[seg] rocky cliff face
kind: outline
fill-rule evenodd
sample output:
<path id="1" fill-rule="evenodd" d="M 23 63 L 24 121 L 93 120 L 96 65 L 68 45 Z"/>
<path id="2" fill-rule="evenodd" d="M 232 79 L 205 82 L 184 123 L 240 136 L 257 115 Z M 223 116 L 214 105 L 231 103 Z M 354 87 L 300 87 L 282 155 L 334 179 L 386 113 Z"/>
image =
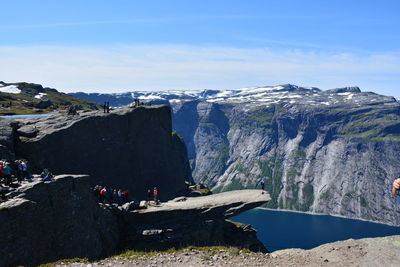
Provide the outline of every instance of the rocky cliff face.
<path id="1" fill-rule="evenodd" d="M 225 220 L 226 218 L 260 205 L 269 200 L 269 195 L 259 190 L 245 190 L 195 198 L 182 198 L 145 209 L 138 210 L 132 209 L 134 203 L 128 203 L 122 206 L 98 204 L 96 198 L 90 189 L 90 177 L 85 175 L 60 175 L 50 182 L 35 181 L 30 183 L 25 183 L 17 189 L 7 194 L 8 200 L 0 204 L 0 266 L 36 266 L 42 263 L 77 257 L 95 260 L 129 249 L 151 250 L 192 245 L 206 245 L 221 244 L 260 251 L 265 251 L 265 246 L 256 238 L 256 231 L 248 225 L 239 225 Z"/>
<path id="2" fill-rule="evenodd" d="M 23 186 L 8 195 L 11 199 L 4 203 L 0 204 L 0 233 L 2 237 L 0 241 L 0 266 L 35 266 L 41 263 L 54 261 L 67 258 L 79 257 L 95 259 L 109 255 L 117 250 L 120 242 L 118 219 L 110 213 L 99 208 L 92 193 L 89 189 L 89 176 L 73 176 L 65 175 L 57 177 L 56 182 L 34 182 Z"/>
<path id="3" fill-rule="evenodd" d="M 184 142 L 171 130 L 171 112 L 168 106 L 149 107 L 129 108 L 114 111 L 110 114 L 106 114 L 99 111 L 82 113 L 78 116 L 68 116 L 64 114 L 55 114 L 45 118 L 13 121 L 2 120 L 4 137 L 0 142 L 8 153 L 14 154 L 16 158 L 24 158 L 28 160 L 33 171 L 39 172 L 43 168 L 50 168 L 54 173 L 89 174 L 92 180 L 91 185 L 99 184 L 114 188 L 129 189 L 132 199 L 145 199 L 146 189 L 158 186 L 161 200 L 173 198 L 175 194 L 185 188 L 185 180 L 192 180 Z M 4 153 L 1 157 L 10 157 Z"/>
<path id="4" fill-rule="evenodd" d="M 194 181 L 206 183 L 216 191 L 223 191 L 242 188 L 253 188 L 259 178 L 264 178 L 272 199 L 268 204 L 269 208 L 287 209 L 331 214 L 364 219 L 399 225 L 400 219 L 397 215 L 400 210 L 390 195 L 391 181 L 400 174 L 400 106 L 396 99 L 367 92 L 362 92 L 357 86 L 323 91 L 316 88 L 304 88 L 292 85 L 270 87 L 248 88 L 228 91 L 208 90 L 201 92 L 162 93 L 150 92 L 142 95 L 142 99 L 150 99 L 154 102 L 169 101 L 173 109 L 174 128 L 184 139 L 187 145 Z"/>
<path id="5" fill-rule="evenodd" d="M 400 111 L 398 102 L 392 98 L 361 92 L 352 88 L 321 92 L 312 89 L 283 90 L 267 92 L 275 97 L 258 102 L 247 102 L 233 103 L 232 99 L 225 99 L 214 102 L 203 101 L 196 105 L 199 125 L 194 130 L 188 132 L 176 125 L 177 132 L 182 134 L 185 139 L 193 140 L 196 155 L 192 158 L 193 175 L 195 180 L 208 184 L 215 190 L 229 190 L 241 188 L 252 188 L 261 177 L 265 179 L 267 191 L 271 193 L 272 200 L 267 207 L 334 214 L 395 224 L 400 224 L 400 220 L 397 214 L 398 210 L 390 194 L 390 184 L 400 171 L 399 157 L 400 147 Z M 278 95 L 285 99 L 279 101 Z M 183 108 L 184 104 L 176 112 Z"/>

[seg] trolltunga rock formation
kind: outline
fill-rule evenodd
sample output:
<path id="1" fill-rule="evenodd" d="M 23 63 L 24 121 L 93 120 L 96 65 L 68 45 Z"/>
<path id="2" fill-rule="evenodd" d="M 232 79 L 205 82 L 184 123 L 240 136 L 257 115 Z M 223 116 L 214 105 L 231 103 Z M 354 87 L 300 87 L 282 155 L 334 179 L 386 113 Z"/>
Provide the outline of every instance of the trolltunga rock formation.
<path id="1" fill-rule="evenodd" d="M 175 194 L 185 188 L 185 180 L 192 181 L 191 174 L 184 143 L 171 129 L 171 112 L 168 106 L 144 107 L 119 109 L 108 114 L 99 111 L 91 112 L 84 112 L 77 116 L 69 116 L 65 114 L 53 114 L 46 118 L 22 119 L 4 123 L 2 129 L 5 134 L 2 150 L 8 152 L 3 156 L 13 155 L 17 158 L 24 158 L 28 160 L 33 171 L 38 172 L 43 168 L 50 168 L 54 173 L 87 174 L 91 176 L 91 185 L 99 184 L 115 188 L 128 189 L 134 199 L 145 198 L 146 189 L 158 186 L 161 200 L 173 198 Z"/>
<path id="2" fill-rule="evenodd" d="M 262 205 L 268 202 L 271 198 L 265 191 L 259 190 L 239 190 L 206 196 L 187 198 L 181 197 L 174 200 L 141 210 L 132 211 L 124 214 L 124 219 L 127 229 L 125 237 L 125 241 L 127 246 L 134 249 L 145 249 L 149 247 L 158 248 L 179 247 L 185 245 L 220 245 L 235 246 L 249 249 L 253 251 L 266 251 L 265 246 L 257 239 L 255 230 L 249 225 L 233 223 L 225 219 L 243 212 Z"/>

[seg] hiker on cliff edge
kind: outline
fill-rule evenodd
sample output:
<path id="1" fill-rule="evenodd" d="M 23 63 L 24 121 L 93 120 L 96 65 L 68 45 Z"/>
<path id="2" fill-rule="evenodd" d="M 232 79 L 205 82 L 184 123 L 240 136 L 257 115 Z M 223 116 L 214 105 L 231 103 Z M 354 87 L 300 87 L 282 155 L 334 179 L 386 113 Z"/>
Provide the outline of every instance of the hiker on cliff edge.
<path id="1" fill-rule="evenodd" d="M 261 185 L 261 189 L 264 190 L 265 184 L 264 179 L 260 179 L 256 184 L 255 188 L 258 188 L 256 187 L 260 184 Z"/>
<path id="2" fill-rule="evenodd" d="M 152 196 L 151 191 L 149 188 L 147 191 L 147 203 L 149 203 L 151 199 Z"/>
<path id="3" fill-rule="evenodd" d="M 21 162 L 21 166 L 23 179 L 30 181 L 31 181 L 30 176 L 28 170 L 28 162 L 26 160 L 22 160 Z"/>
<path id="4" fill-rule="evenodd" d="M 100 197 L 101 201 L 99 202 L 104 203 L 104 199 L 105 201 L 107 197 L 107 192 L 108 194 L 107 189 L 105 185 L 100 191 Z"/>
<path id="5" fill-rule="evenodd" d="M 158 204 L 158 191 L 157 187 L 154 187 L 153 191 L 153 195 L 155 204 Z"/>

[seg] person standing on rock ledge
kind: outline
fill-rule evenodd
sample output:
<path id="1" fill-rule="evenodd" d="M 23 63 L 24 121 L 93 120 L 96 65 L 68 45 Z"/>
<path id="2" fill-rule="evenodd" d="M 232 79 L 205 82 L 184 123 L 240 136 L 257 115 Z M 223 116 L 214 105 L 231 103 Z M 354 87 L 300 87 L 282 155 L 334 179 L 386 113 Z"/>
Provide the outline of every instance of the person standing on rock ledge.
<path id="1" fill-rule="evenodd" d="M 10 163 L 8 162 L 4 162 L 3 173 L 3 174 L 5 178 L 6 184 L 9 185 L 12 183 L 12 177 L 11 179 L 12 172 L 12 168 L 10 167 Z"/>
<path id="2" fill-rule="evenodd" d="M 153 195 L 155 204 L 158 204 L 158 191 L 157 187 L 154 187 L 153 191 Z"/>
<path id="3" fill-rule="evenodd" d="M 150 203 L 151 197 L 151 191 L 149 188 L 147 191 L 147 203 Z"/>
<path id="4" fill-rule="evenodd" d="M 255 187 L 256 189 L 259 183 L 261 185 L 261 189 L 264 190 L 265 186 L 265 184 L 264 179 L 260 179 L 257 183 Z"/>

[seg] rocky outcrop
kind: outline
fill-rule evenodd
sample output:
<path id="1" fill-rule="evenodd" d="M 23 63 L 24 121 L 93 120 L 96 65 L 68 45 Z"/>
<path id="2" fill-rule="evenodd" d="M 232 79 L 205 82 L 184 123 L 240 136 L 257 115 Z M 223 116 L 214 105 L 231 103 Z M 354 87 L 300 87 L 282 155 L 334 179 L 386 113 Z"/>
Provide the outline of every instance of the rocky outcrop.
<path id="1" fill-rule="evenodd" d="M 4 136 L 0 141 L 16 158 L 24 158 L 28 160 L 33 172 L 39 172 L 43 168 L 50 168 L 54 173 L 89 174 L 92 180 L 91 185 L 99 184 L 130 191 L 130 195 L 135 199 L 145 198 L 147 188 L 159 187 L 161 200 L 175 198 L 175 193 L 186 188 L 185 181 L 192 181 L 191 174 L 184 143 L 176 133 L 172 132 L 171 125 L 171 114 L 169 106 L 145 107 L 120 109 L 108 114 L 99 111 L 91 112 L 83 112 L 77 116 L 68 116 L 64 113 L 56 113 L 44 118 L 28 119 L 21 119 L 11 123 L 7 120 L 2 120 Z M 0 157 L 10 158 L 6 153 Z"/>
<path id="2" fill-rule="evenodd" d="M 54 261 L 66 258 L 81 257 L 95 259 L 109 255 L 117 250 L 120 243 L 120 232 L 117 217 L 102 209 L 97 204 L 93 195 L 89 189 L 90 176 L 82 176 L 63 175 L 56 177 L 54 182 L 36 182 L 25 184 L 8 195 L 10 200 L 0 204 L 0 236 L 0 266 L 35 266 L 41 263 Z"/>
<path id="3" fill-rule="evenodd" d="M 264 245 L 257 239 L 255 230 L 249 225 L 235 223 L 225 220 L 242 212 L 259 206 L 269 201 L 270 199 L 269 195 L 263 191 L 259 190 L 241 190 L 194 198 L 179 198 L 154 207 L 148 207 L 147 209 L 132 211 L 124 214 L 124 220 L 128 228 L 126 236 L 126 246 L 133 249 L 140 250 L 152 248 L 157 249 L 161 249 L 171 247 L 180 247 L 190 245 L 219 245 L 236 246 L 242 248 L 247 248 L 253 251 L 266 251 Z"/>
<path id="4" fill-rule="evenodd" d="M 0 266 L 35 266 L 42 263 L 77 257 L 95 260 L 126 249 L 154 250 L 187 245 L 203 245 L 222 244 L 247 248 L 257 251 L 264 251 L 265 248 L 255 235 L 256 231 L 248 225 L 237 225 L 224 219 L 260 205 L 268 201 L 270 196 L 261 190 L 252 190 L 232 192 L 197 198 L 182 198 L 141 210 L 132 210 L 132 202 L 120 207 L 113 205 L 99 205 L 90 189 L 90 177 L 85 175 L 60 175 L 50 182 L 37 181 L 24 184 L 6 196 L 10 199 L 0 205 Z"/>

